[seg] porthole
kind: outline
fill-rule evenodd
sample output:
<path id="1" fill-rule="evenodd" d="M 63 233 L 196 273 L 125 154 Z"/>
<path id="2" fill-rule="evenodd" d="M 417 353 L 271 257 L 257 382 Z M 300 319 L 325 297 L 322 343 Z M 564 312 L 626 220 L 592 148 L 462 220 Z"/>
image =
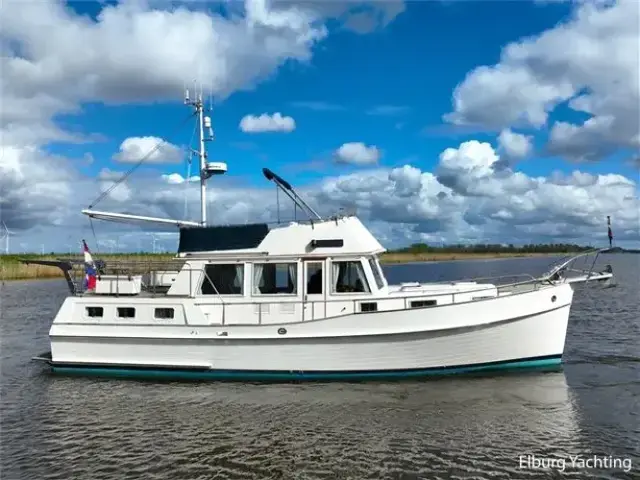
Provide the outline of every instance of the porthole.
<path id="1" fill-rule="evenodd" d="M 553 302 L 556 302 L 557 298 L 554 294 L 551 298 L 552 303 Z"/>

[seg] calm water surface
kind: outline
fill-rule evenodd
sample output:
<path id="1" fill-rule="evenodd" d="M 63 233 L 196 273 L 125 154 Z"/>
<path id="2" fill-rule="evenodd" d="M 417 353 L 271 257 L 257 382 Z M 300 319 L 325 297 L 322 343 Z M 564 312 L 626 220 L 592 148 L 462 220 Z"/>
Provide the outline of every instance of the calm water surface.
<path id="1" fill-rule="evenodd" d="M 48 328 L 66 293 L 65 281 L 9 282 L 0 291 L 1 419 L 0 423 L 1 479 L 211 479 L 216 478 L 361 479 L 474 478 L 478 479 L 577 478 L 640 478 L 640 255 L 611 255 L 607 257 L 617 275 L 617 286 L 605 289 L 589 287 L 576 293 L 568 334 L 564 368 L 561 372 L 518 374 L 485 378 L 454 378 L 396 383 L 345 383 L 268 385 L 229 383 L 163 383 L 54 377 L 29 358 L 48 349 Z M 402 265 L 385 267 L 390 281 L 445 280 L 471 276 L 509 274 L 527 270 L 539 273 L 546 269 L 550 259 L 530 259 Z M 631 459 L 634 468 L 629 472 L 612 469 L 587 470 L 571 468 L 568 455 L 603 455 Z M 520 467 L 519 456 L 533 455 L 538 459 L 556 456 L 567 461 L 564 473 L 559 465 L 546 471 Z"/>

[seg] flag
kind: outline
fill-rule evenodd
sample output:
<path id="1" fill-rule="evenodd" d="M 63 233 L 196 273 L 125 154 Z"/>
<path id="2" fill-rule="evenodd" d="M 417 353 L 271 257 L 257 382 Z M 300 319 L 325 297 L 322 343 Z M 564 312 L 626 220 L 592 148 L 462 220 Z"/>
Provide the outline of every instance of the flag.
<path id="1" fill-rule="evenodd" d="M 608 232 L 608 236 L 610 247 L 612 247 L 612 244 L 613 236 L 610 221 L 610 216 L 607 216 Z"/>
<path id="2" fill-rule="evenodd" d="M 94 290 L 96 286 L 96 267 L 89 249 L 84 239 L 82 241 L 83 245 L 85 269 L 85 276 L 84 285 L 86 290 Z"/>

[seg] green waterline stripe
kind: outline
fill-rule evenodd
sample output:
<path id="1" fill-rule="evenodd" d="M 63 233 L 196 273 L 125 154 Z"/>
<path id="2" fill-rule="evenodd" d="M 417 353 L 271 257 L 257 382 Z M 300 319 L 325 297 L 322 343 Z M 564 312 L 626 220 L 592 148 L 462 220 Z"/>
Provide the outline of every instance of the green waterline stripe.
<path id="1" fill-rule="evenodd" d="M 148 368 L 132 368 L 89 366 L 52 365 L 52 369 L 55 374 L 125 378 L 168 379 L 187 380 L 219 380 L 252 381 L 336 380 L 340 381 L 359 380 L 379 380 L 451 375 L 486 372 L 545 368 L 550 367 L 558 367 L 561 363 L 562 355 L 551 356 L 452 367 L 438 367 L 422 369 L 400 370 L 356 371 L 311 371 L 307 372 L 287 371 L 209 370 L 196 370 Z"/>

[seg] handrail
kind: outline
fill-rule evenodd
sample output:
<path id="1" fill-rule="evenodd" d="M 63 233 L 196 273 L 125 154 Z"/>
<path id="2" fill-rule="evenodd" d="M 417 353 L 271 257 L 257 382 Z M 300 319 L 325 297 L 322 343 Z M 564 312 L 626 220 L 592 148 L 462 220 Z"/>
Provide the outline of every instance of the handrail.
<path id="1" fill-rule="evenodd" d="M 497 280 L 505 278 L 509 278 L 526 277 L 531 281 L 537 280 L 537 278 L 530 274 L 526 273 L 521 273 L 519 274 L 508 274 L 496 276 L 476 277 L 464 277 L 461 279 L 457 279 L 454 281 L 428 282 L 431 283 L 442 284 L 446 284 L 466 282 L 476 282 L 482 280 L 482 281 Z M 514 282 L 515 285 L 518 282 Z"/>
<path id="2" fill-rule="evenodd" d="M 586 283 L 593 276 L 595 265 L 601 253 L 610 249 L 604 248 L 606 249 L 593 249 L 573 255 L 569 257 L 564 257 L 561 261 L 557 262 L 544 274 L 539 279 L 544 282 L 549 282 L 560 279 L 562 274 L 570 271 L 575 272 L 586 273 Z M 594 259 L 588 270 L 584 269 L 580 270 L 569 267 L 573 265 L 580 259 L 584 257 L 586 266 L 587 261 L 587 257 L 593 255 L 594 255 Z"/>
<path id="3" fill-rule="evenodd" d="M 126 260 L 102 261 L 99 269 L 98 276 L 111 274 L 116 276 L 116 294 L 120 295 L 120 286 L 118 280 L 124 276 L 130 279 L 132 275 L 142 276 L 143 280 L 148 275 L 150 281 L 142 281 L 142 289 L 146 295 L 167 295 L 167 289 L 171 289 L 171 284 L 158 284 L 157 272 L 175 272 L 176 276 L 182 272 L 189 272 L 189 297 L 202 297 L 193 288 L 193 270 L 205 275 L 204 278 L 210 282 L 219 301 L 223 305 L 229 302 L 229 297 L 220 293 L 202 265 L 195 267 L 188 265 L 189 259 L 179 258 L 173 258 L 160 260 Z M 596 262 L 602 250 L 595 250 L 580 253 L 560 262 L 556 262 L 554 267 L 538 278 L 528 273 L 518 273 L 493 276 L 471 277 L 449 281 L 419 282 L 417 286 L 423 289 L 431 285 L 438 286 L 469 282 L 478 282 L 478 287 L 464 292 L 470 294 L 484 291 L 495 288 L 502 290 L 529 284 L 538 286 L 557 282 L 561 278 L 557 273 L 574 272 L 581 272 L 572 268 L 572 263 L 581 258 L 597 254 L 587 273 L 588 279 L 593 275 Z M 63 268 L 72 295 L 80 295 L 84 293 L 81 288 L 84 271 L 84 262 L 71 260 L 67 262 L 46 262 Z M 394 290 L 390 297 L 384 298 L 413 298 L 424 295 L 431 297 L 439 297 L 445 295 L 451 295 L 451 291 L 443 293 L 439 292 L 409 291 L 403 290 L 401 285 L 387 285 Z M 325 300 L 329 302 L 340 302 L 341 298 Z M 248 297 L 254 302 L 255 298 L 251 292 Z M 513 281 L 502 283 L 503 279 L 513 279 Z M 76 282 L 71 277 L 72 273 L 76 273 Z M 29 263 L 43 263 L 35 260 Z M 376 298 L 371 296 L 363 296 L 363 298 Z M 580 271 L 585 274 L 585 270 Z"/>

